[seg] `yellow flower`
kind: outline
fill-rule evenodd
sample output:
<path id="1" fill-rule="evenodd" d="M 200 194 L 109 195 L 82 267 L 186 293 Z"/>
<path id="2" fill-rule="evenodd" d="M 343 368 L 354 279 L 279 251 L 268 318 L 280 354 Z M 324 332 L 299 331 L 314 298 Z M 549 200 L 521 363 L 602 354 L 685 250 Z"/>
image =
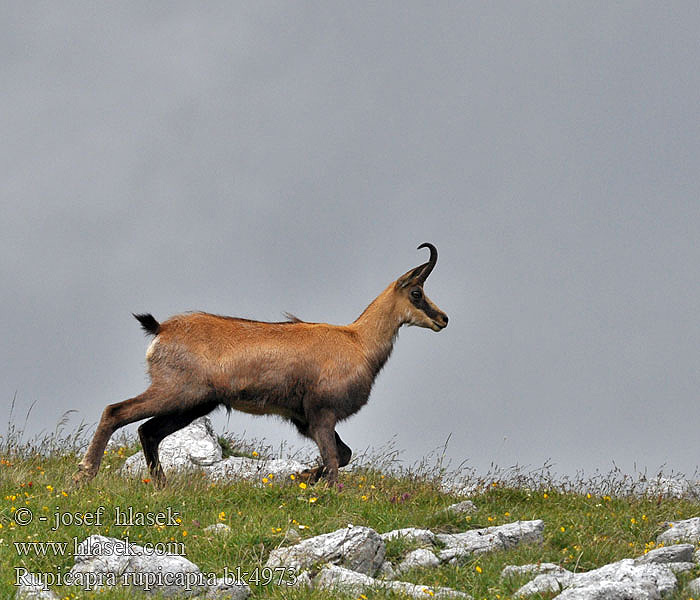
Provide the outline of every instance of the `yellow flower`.
<path id="1" fill-rule="evenodd" d="M 543 496 L 544 499 L 547 499 L 549 497 L 547 493 L 544 493 Z"/>
<path id="2" fill-rule="evenodd" d="M 368 500 L 368 496 L 364 495 L 362 495 L 361 498 L 362 501 L 366 501 Z"/>
<path id="3" fill-rule="evenodd" d="M 560 530 L 562 533 L 566 531 L 566 529 L 563 525 L 562 527 L 561 525 Z"/>
<path id="4" fill-rule="evenodd" d="M 290 474 L 290 478 L 291 480 L 295 480 L 296 478 L 294 474 Z"/>
<path id="5" fill-rule="evenodd" d="M 253 451 L 252 454 L 253 457 L 257 457 L 258 455 L 257 451 Z"/>
<path id="6" fill-rule="evenodd" d="M 263 477 L 262 480 L 263 483 L 266 484 L 267 484 L 269 480 L 268 479 L 267 477 Z"/>
<path id="7" fill-rule="evenodd" d="M 46 488 L 49 492 L 53 492 L 54 490 L 53 485 L 52 487 L 49 483 L 47 486 L 46 484 Z"/>
<path id="8" fill-rule="evenodd" d="M 478 564 L 475 568 L 476 572 L 480 574 L 482 573 L 482 569 Z"/>
<path id="9" fill-rule="evenodd" d="M 301 489 L 306 489 L 307 486 L 306 483 L 302 482 L 298 484 Z"/>
<path id="10" fill-rule="evenodd" d="M 313 497 L 309 498 L 309 503 L 315 503 L 317 501 L 317 497 Z"/>
<path id="11" fill-rule="evenodd" d="M 630 523 L 632 524 L 636 524 L 637 521 L 636 520 L 633 516 L 631 519 L 630 517 Z"/>
<path id="12" fill-rule="evenodd" d="M 186 530 L 182 532 L 182 536 L 184 537 L 188 535 L 188 533 Z"/>
<path id="13" fill-rule="evenodd" d="M 219 520 L 223 521 L 224 519 L 225 521 L 226 513 L 223 511 L 221 511 L 218 516 Z"/>

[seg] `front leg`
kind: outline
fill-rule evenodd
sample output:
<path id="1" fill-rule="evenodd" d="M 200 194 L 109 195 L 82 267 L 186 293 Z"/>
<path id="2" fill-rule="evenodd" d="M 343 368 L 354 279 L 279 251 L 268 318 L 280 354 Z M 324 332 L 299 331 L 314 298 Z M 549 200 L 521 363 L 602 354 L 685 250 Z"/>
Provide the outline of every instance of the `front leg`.
<path id="1" fill-rule="evenodd" d="M 338 453 L 335 430 L 336 418 L 334 412 L 328 409 L 323 409 L 310 416 L 309 421 L 309 432 L 319 448 L 322 464 L 321 474 L 326 477 L 329 483 L 333 483 L 337 482 L 339 464 Z"/>

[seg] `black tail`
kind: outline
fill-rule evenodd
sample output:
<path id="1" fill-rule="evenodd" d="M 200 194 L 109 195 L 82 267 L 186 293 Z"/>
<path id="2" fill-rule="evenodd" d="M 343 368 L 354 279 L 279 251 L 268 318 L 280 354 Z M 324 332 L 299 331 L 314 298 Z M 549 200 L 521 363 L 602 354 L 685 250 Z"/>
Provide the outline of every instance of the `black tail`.
<path id="1" fill-rule="evenodd" d="M 158 321 L 150 314 L 132 314 L 140 323 L 142 328 L 146 334 L 154 335 L 158 335 L 160 331 L 160 325 Z"/>

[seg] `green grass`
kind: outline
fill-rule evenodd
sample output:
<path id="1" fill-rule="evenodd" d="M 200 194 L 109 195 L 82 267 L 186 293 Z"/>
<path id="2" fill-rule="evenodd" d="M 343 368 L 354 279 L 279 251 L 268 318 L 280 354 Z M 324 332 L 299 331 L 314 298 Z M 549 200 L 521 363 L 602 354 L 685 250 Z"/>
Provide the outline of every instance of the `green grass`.
<path id="1" fill-rule="evenodd" d="M 354 470 L 341 475 L 342 489 L 328 488 L 323 484 L 301 488 L 295 480 L 256 485 L 247 482 L 214 484 L 201 476 L 171 476 L 167 488 L 156 490 L 150 482 L 123 479 L 115 473 L 127 456 L 136 450 L 135 445 L 109 450 L 96 479 L 85 488 L 73 491 L 68 483 L 78 461 L 77 450 L 64 445 L 48 451 L 2 439 L 0 447 L 0 598 L 13 598 L 15 566 L 39 573 L 67 572 L 73 564 L 72 549 L 75 538 L 80 542 L 92 533 L 127 538 L 136 543 L 182 543 L 187 557 L 205 572 L 222 573 L 225 567 L 247 571 L 264 566 L 270 550 L 285 544 L 285 534 L 293 528 L 304 538 L 340 529 L 350 523 L 369 526 L 381 532 L 410 525 L 438 532 L 454 532 L 522 520 L 543 519 L 545 523 L 545 544 L 523 546 L 466 560 L 462 564 L 408 572 L 400 579 L 421 584 L 452 587 L 478 598 L 509 598 L 528 578 L 500 579 L 500 572 L 505 565 L 548 561 L 582 572 L 622 558 L 639 556 L 652 547 L 665 522 L 700 515 L 700 502 L 696 501 L 601 493 L 600 489 L 622 489 L 615 477 L 556 484 L 544 471 L 524 476 L 513 472 L 487 475 L 478 482 L 485 491 L 471 497 L 479 510 L 471 515 L 451 516 L 441 510 L 463 498 L 440 492 L 439 480 L 440 467 L 393 471 L 376 468 L 382 460 L 368 460 Z M 177 511 L 182 522 L 173 527 L 151 525 L 115 527 L 114 511 L 117 506 L 145 513 Z M 339 597 L 334 593 L 252 585 L 254 598 L 327 599 Z M 13 542 L 69 542 L 67 555 L 19 556 Z M 55 515 L 94 514 L 101 505 L 105 508 L 101 526 L 65 524 L 52 531 Z M 123 589 L 88 593 L 74 587 L 54 588 L 62 598 L 111 599 L 130 597 Z M 399 539 L 387 543 L 387 555 L 395 564 L 413 546 Z M 18 526 L 14 520 L 17 509 L 29 507 L 35 519 L 27 526 Z M 220 521 L 231 526 L 230 534 L 212 535 L 203 532 L 206 526 Z M 369 598 L 392 598 L 401 596 L 380 591 L 365 594 Z M 678 576 L 684 582 L 700 575 L 700 569 Z M 688 599 L 687 595 L 679 591 L 672 599 Z"/>

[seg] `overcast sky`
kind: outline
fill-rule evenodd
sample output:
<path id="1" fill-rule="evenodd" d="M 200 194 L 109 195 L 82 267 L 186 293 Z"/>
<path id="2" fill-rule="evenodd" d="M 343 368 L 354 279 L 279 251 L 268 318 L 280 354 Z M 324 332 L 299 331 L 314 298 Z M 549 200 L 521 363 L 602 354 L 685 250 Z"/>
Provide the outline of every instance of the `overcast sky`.
<path id="1" fill-rule="evenodd" d="M 130 312 L 151 312 L 159 319 L 192 309 L 277 321 L 285 310 L 309 320 L 349 324 L 388 283 L 428 257 L 415 246 L 429 240 L 439 249 L 439 262 L 424 288 L 451 320 L 444 332 L 404 329 L 366 407 L 337 429 L 352 449 L 381 446 L 392 438 L 409 464 L 449 440 L 448 457 L 485 470 L 491 462 L 539 466 L 550 458 L 558 471 L 662 466 L 691 474 L 700 462 L 700 246 L 700 5 L 696 2 L 488 2 L 446 3 L 225 2 L 189 3 L 5 3 L 0 13 L 1 214 L 0 227 L 2 393 L 9 404 L 16 392 L 18 425 L 33 402 L 29 431 L 52 430 L 65 410 L 78 410 L 71 423 L 96 423 L 105 405 L 137 395 L 146 388 L 144 337 Z M 292 427 L 276 419 L 218 412 L 216 426 L 252 437 L 303 444 Z"/>

